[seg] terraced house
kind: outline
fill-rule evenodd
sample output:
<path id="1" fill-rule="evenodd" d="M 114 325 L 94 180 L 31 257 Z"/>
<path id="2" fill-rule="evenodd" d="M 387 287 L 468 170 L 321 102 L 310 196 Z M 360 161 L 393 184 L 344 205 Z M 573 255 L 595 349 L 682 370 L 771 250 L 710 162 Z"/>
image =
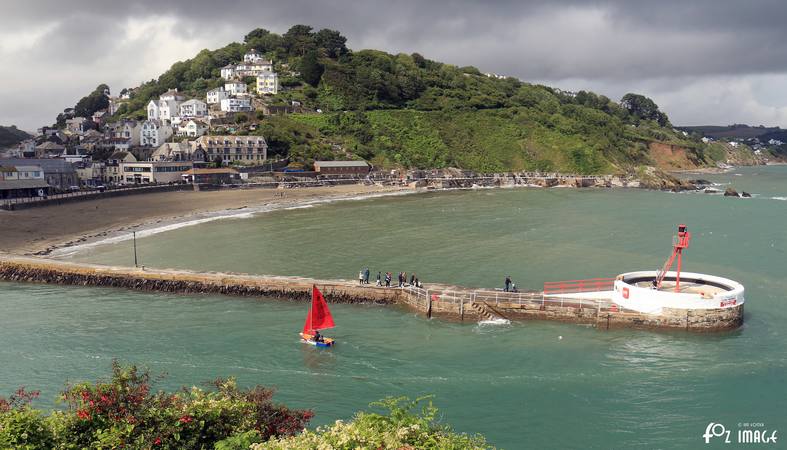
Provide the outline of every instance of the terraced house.
<path id="1" fill-rule="evenodd" d="M 266 140 L 261 136 L 239 136 L 226 135 L 222 136 L 202 136 L 191 143 L 194 149 L 201 147 L 206 153 L 209 160 L 213 161 L 220 156 L 225 163 L 235 161 L 247 164 L 259 164 L 263 162 L 267 159 L 267 152 L 268 146 Z"/>

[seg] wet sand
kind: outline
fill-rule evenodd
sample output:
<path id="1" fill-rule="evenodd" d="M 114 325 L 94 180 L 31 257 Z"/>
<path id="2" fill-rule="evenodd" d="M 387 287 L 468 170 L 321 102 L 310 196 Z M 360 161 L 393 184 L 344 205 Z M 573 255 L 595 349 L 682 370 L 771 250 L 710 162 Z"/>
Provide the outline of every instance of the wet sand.
<path id="1" fill-rule="evenodd" d="M 31 254 L 50 251 L 55 248 L 98 240 L 113 233 L 128 232 L 156 223 L 181 220 L 213 212 L 277 204 L 296 205 L 300 202 L 335 197 L 361 196 L 370 194 L 411 190 L 406 188 L 385 186 L 344 185 L 340 186 L 288 189 L 283 191 L 271 189 L 226 190 L 201 192 L 187 191 L 144 194 L 93 200 L 14 211 L 0 210 L 0 252 Z M 277 196 L 284 191 L 284 197 Z"/>

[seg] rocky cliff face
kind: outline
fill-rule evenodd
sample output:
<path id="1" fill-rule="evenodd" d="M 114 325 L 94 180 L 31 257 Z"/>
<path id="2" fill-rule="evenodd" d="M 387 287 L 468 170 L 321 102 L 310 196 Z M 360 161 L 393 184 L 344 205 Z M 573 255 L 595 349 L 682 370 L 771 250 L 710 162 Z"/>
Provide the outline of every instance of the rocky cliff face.
<path id="1" fill-rule="evenodd" d="M 698 187 L 690 181 L 686 180 L 682 180 L 658 168 L 652 167 L 645 167 L 638 170 L 637 177 L 640 182 L 640 187 L 650 189 L 675 191 L 694 190 Z"/>

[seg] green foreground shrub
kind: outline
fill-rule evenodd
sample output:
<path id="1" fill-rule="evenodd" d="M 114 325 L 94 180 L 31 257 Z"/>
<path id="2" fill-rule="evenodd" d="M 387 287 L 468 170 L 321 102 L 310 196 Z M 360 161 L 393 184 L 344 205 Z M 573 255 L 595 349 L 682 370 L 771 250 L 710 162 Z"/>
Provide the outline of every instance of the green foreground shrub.
<path id="1" fill-rule="evenodd" d="M 438 449 L 442 450 L 455 449 L 492 449 L 481 435 L 470 436 L 465 434 L 454 433 L 451 428 L 436 421 L 438 410 L 430 402 L 418 413 L 412 412 L 423 398 L 412 401 L 404 397 L 386 399 L 371 405 L 386 408 L 389 414 L 359 412 L 350 422 L 337 421 L 332 425 L 319 428 L 315 431 L 305 431 L 299 435 L 275 437 L 264 443 L 252 444 L 251 450 L 283 450 L 330 449 L 334 450 L 367 449 Z"/>
<path id="2" fill-rule="evenodd" d="M 112 377 L 107 381 L 67 385 L 59 398 L 65 407 L 46 414 L 30 405 L 40 393 L 21 388 L 7 398 L 0 397 L 0 449 L 46 450 L 97 449 L 202 449 L 228 450 L 305 449 L 491 449 L 482 436 L 456 433 L 437 420 L 437 410 L 430 401 L 416 413 L 415 408 L 429 396 L 410 401 L 407 397 L 389 398 L 371 404 L 387 410 L 387 414 L 360 412 L 349 422 L 337 421 L 332 425 L 309 431 L 304 429 L 313 415 L 310 410 L 293 410 L 272 402 L 273 390 L 257 386 L 250 389 L 239 389 L 233 379 L 218 379 L 210 383 L 211 389 L 185 388 L 173 393 L 151 391 L 151 377 L 148 371 L 141 371 L 135 366 L 124 366 L 114 362 L 112 368 Z"/>
<path id="3" fill-rule="evenodd" d="M 53 411 L 47 415 L 31 407 L 31 402 L 39 394 L 21 389 L 8 399 L 0 398 L 0 449 L 108 449 L 112 448 L 149 449 L 211 449 L 219 442 L 226 440 L 221 449 L 248 448 L 251 443 L 299 433 L 313 416 L 310 410 L 291 410 L 284 406 L 272 402 L 273 390 L 257 386 L 249 389 L 239 389 L 233 379 L 216 379 L 209 390 L 193 387 L 172 393 L 151 391 L 151 378 L 149 372 L 138 370 L 136 366 L 122 366 L 114 362 L 111 380 L 92 383 L 82 383 L 66 386 L 60 399 L 65 405 L 65 409 Z"/>

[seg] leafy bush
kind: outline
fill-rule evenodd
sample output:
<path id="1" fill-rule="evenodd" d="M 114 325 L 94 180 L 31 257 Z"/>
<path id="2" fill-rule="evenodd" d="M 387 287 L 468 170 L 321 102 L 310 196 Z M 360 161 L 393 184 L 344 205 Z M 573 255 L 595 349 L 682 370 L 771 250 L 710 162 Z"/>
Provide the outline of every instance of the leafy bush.
<path id="1" fill-rule="evenodd" d="M 195 387 L 172 393 L 151 391 L 151 378 L 149 372 L 138 370 L 136 366 L 123 366 L 113 363 L 111 380 L 92 383 L 80 383 L 67 386 L 61 397 L 66 409 L 53 412 L 47 416 L 29 406 L 33 395 L 21 390 L 7 400 L 0 398 L 0 448 L 48 449 L 115 448 L 165 448 L 192 449 L 213 448 L 214 444 L 223 441 L 224 448 L 230 449 L 271 438 L 297 434 L 304 428 L 314 414 L 309 410 L 292 410 L 272 402 L 273 390 L 257 386 L 247 390 L 239 389 L 233 379 L 217 379 L 212 384 L 213 389 L 205 390 Z"/>
<path id="2" fill-rule="evenodd" d="M 315 431 L 306 431 L 296 436 L 274 438 L 264 443 L 252 444 L 251 450 L 329 449 L 346 450 L 361 448 L 370 449 L 491 449 L 482 436 L 473 436 L 455 433 L 447 426 L 437 422 L 437 410 L 430 401 L 418 414 L 412 412 L 425 397 L 411 401 L 405 397 L 385 399 L 371 404 L 388 410 L 387 414 L 364 412 L 358 413 L 351 422 L 336 421 L 333 425 L 319 428 Z"/>

